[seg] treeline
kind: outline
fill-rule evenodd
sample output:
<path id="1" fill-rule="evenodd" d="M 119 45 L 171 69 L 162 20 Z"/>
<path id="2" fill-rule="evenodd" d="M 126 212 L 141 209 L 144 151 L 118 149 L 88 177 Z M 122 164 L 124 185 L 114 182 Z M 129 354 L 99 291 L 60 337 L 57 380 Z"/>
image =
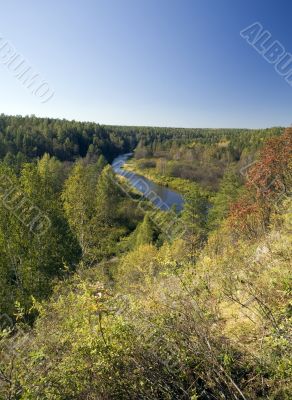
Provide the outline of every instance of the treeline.
<path id="1" fill-rule="evenodd" d="M 20 162 L 27 161 L 37 157 L 41 157 L 46 153 L 57 158 L 62 161 L 73 161 L 80 157 L 95 155 L 98 156 L 102 154 L 110 161 L 116 155 L 131 150 L 136 146 L 137 140 L 134 132 L 112 127 L 113 128 L 89 122 L 82 122 L 45 118 L 38 118 L 34 116 L 20 117 L 22 116 L 6 116 L 1 113 L 0 120 L 0 159 L 5 159 L 12 164 L 15 160 Z"/>
<path id="2" fill-rule="evenodd" d="M 198 129 L 139 127 L 107 126 L 89 122 L 81 122 L 47 118 L 38 118 L 34 116 L 8 116 L 0 114 L 0 160 L 6 157 L 11 161 L 16 157 L 20 162 L 42 156 L 46 153 L 57 158 L 62 161 L 73 161 L 79 157 L 85 157 L 88 153 L 98 155 L 102 154 L 110 161 L 116 155 L 124 152 L 133 151 L 138 144 L 136 155 L 152 155 L 156 156 L 170 154 L 172 158 L 181 157 L 181 153 L 188 153 L 182 156 L 195 158 L 198 152 L 191 153 L 196 144 L 211 146 L 218 143 L 216 157 L 223 157 L 226 146 L 231 158 L 239 159 L 244 149 L 248 152 L 257 149 L 262 142 L 270 137 L 281 133 L 282 128 L 275 128 L 263 130 L 228 129 Z M 182 146 L 187 146 L 191 151 L 186 152 Z"/>
<path id="3" fill-rule="evenodd" d="M 160 180 L 159 175 L 190 180 L 198 183 L 210 190 L 217 190 L 226 169 L 233 163 L 237 164 L 238 169 L 254 160 L 258 151 L 266 140 L 283 132 L 283 128 L 278 127 L 260 130 L 236 129 L 200 129 L 110 126 L 87 122 L 82 122 L 45 118 L 0 115 L 0 157 L 8 166 L 12 166 L 19 172 L 23 163 L 39 158 L 46 154 L 56 157 L 60 161 L 73 162 L 79 158 L 96 159 L 102 154 L 109 163 L 116 156 L 123 153 L 135 151 L 135 158 L 138 162 L 138 168 L 156 176 Z"/>

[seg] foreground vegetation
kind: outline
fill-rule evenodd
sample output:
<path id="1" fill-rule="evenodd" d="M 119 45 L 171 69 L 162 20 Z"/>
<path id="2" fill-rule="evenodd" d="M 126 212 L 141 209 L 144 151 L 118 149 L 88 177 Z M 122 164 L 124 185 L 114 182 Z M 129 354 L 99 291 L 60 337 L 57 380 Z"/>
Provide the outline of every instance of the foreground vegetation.
<path id="1" fill-rule="evenodd" d="M 1 317 L 0 398 L 25 400 L 118 399 L 289 399 L 291 391 L 291 263 L 291 237 L 292 133 L 289 129 L 282 133 L 280 129 L 257 132 L 238 131 L 158 130 L 154 135 L 154 128 L 141 128 L 134 134 L 132 128 L 126 128 L 121 136 L 104 132 L 121 128 L 94 128 L 103 135 L 97 148 L 91 147 L 90 139 L 80 154 L 80 149 L 59 154 L 25 154 L 26 160 L 14 153 L 3 152 L 3 161 L 0 165 L 0 231 Z M 226 156 L 237 143 L 238 158 L 225 159 L 222 170 L 211 186 L 204 176 L 198 183 L 194 176 L 182 177 L 186 202 L 183 212 L 174 219 L 173 214 L 156 211 L 136 194 L 129 194 L 106 163 L 119 151 L 135 150 L 137 163 L 146 163 L 145 170 L 157 167 L 147 163 L 165 159 L 166 165 L 172 165 L 173 159 L 157 152 L 160 145 L 167 149 L 172 140 L 182 154 L 188 154 L 199 146 L 204 146 L 204 157 L 212 167 L 218 162 L 213 150 L 218 146 Z M 3 116 L 22 131 L 30 125 L 34 128 L 33 141 L 54 136 L 74 123 L 26 118 L 22 127 L 21 120 Z M 18 214 L 20 196 L 22 212 L 27 212 L 33 203 L 51 222 L 36 229 Z M 170 237 L 165 230 L 165 222 L 183 226 Z M 51 133 L 38 134 L 41 125 L 51 128 Z M 257 157 L 257 161 L 244 170 L 241 166 Z M 169 179 L 167 169 L 160 172 L 161 179 Z M 63 141 L 60 136 L 53 142 L 56 149 Z M 150 149 L 152 139 L 152 154 L 140 153 Z M 3 136 L 7 145 L 7 124 Z M 10 143 L 15 143 L 15 136 L 10 134 Z M 76 133 L 83 125 L 76 123 Z M 185 163 L 183 155 L 176 162 Z M 222 147 L 223 138 L 230 142 Z M 124 142 L 117 147 L 117 138 Z"/>

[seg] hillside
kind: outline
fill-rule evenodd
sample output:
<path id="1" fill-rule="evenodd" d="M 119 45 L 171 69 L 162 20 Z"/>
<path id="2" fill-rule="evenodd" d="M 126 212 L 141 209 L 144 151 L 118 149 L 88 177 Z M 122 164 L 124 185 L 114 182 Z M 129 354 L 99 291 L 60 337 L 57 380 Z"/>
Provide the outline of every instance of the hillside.
<path id="1" fill-rule="evenodd" d="M 292 128 L 274 128 L 266 130 L 224 130 L 102 126 L 95 124 L 2 115 L 0 119 L 0 293 L 1 324 L 0 359 L 0 398 L 18 400 L 197 399 L 259 399 L 288 400 L 291 393 L 291 250 Z M 134 150 L 133 167 L 163 183 L 178 182 L 185 198 L 185 206 L 181 213 L 158 211 L 135 193 L 130 196 L 122 181 L 117 178 L 108 163 L 117 155 Z"/>

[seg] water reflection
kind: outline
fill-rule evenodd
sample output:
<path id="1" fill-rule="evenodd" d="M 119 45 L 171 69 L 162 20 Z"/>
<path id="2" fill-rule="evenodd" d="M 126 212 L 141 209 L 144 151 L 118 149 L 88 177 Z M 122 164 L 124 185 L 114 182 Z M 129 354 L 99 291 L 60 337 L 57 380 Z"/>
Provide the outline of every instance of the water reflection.
<path id="1" fill-rule="evenodd" d="M 126 178 L 130 182 L 131 186 L 135 188 L 147 198 L 158 208 L 162 210 L 165 210 L 171 207 L 175 206 L 177 211 L 181 211 L 183 208 L 184 201 L 182 196 L 178 193 L 163 186 L 159 185 L 144 177 L 140 175 L 133 172 L 126 171 L 123 167 L 125 163 L 132 155 L 132 153 L 127 153 L 117 157 L 113 160 L 112 167 L 116 174 L 120 175 Z"/>

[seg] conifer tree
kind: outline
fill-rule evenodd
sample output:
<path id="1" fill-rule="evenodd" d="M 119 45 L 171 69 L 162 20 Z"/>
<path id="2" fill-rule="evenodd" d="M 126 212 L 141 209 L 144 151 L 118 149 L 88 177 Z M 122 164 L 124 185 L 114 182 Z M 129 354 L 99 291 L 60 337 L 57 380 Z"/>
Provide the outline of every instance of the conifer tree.
<path id="1" fill-rule="evenodd" d="M 143 222 L 137 227 L 136 234 L 136 245 L 137 247 L 141 245 L 147 244 L 151 244 L 153 242 L 154 234 L 154 229 L 153 224 L 150 218 L 148 213 L 146 213 Z"/>
<path id="2" fill-rule="evenodd" d="M 221 182 L 219 190 L 213 198 L 212 205 L 209 211 L 208 216 L 208 228 L 213 229 L 218 227 L 223 219 L 227 216 L 231 203 L 237 198 L 241 184 L 240 179 L 234 168 L 229 168 L 225 173 Z"/>
<path id="3" fill-rule="evenodd" d="M 208 203 L 206 198 L 201 192 L 197 184 L 193 184 L 191 189 L 188 192 L 185 197 L 185 201 L 184 208 L 182 215 L 182 221 L 184 222 L 186 230 L 185 236 L 188 243 L 190 247 L 191 258 L 194 259 L 194 256 L 197 250 L 205 239 L 206 235 L 206 224 L 208 207 Z"/>

